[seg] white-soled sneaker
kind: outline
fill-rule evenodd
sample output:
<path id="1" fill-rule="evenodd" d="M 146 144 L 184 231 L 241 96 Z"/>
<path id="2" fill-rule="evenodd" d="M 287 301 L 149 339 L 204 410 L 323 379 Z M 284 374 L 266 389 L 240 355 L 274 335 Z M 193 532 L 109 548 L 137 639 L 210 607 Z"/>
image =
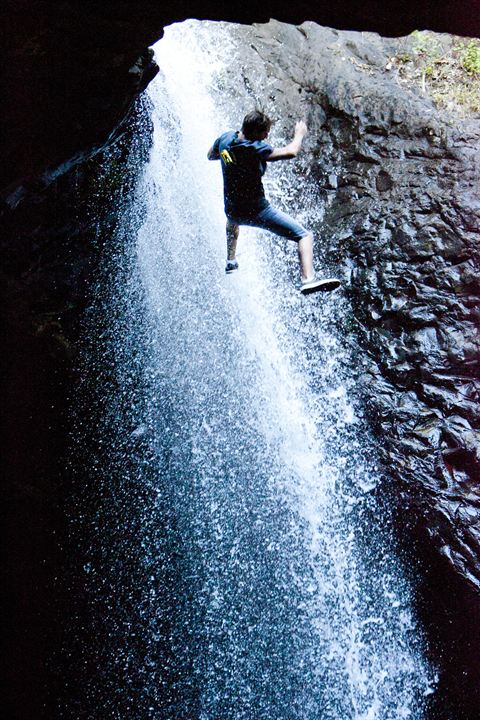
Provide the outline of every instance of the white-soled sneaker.
<path id="1" fill-rule="evenodd" d="M 301 293 L 305 295 L 321 291 L 331 291 L 337 288 L 341 285 L 341 281 L 336 278 L 330 278 L 320 279 L 314 278 L 309 280 L 302 282 L 300 289 Z"/>
<path id="2" fill-rule="evenodd" d="M 238 269 L 239 266 L 237 260 L 229 261 L 227 259 L 225 270 L 226 273 L 229 274 L 233 272 Z"/>

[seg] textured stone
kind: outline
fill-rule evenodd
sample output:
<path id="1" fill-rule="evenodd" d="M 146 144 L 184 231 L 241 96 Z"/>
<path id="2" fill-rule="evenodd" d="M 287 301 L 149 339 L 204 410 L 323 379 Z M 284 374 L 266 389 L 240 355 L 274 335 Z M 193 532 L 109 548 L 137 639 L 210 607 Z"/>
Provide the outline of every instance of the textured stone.
<path id="1" fill-rule="evenodd" d="M 438 109 L 420 87 L 400 84 L 386 68 L 389 58 L 402 51 L 404 40 L 384 39 L 369 33 L 339 32 L 309 23 L 296 27 L 272 23 L 237 30 L 243 49 L 240 62 L 252 99 L 279 120 L 275 132 L 286 139 L 296 117 L 306 115 L 310 129 L 299 164 L 306 177 L 313 178 L 325 209 L 323 223 L 317 228 L 325 257 L 335 259 L 344 268 L 357 321 L 362 329 L 359 339 L 364 351 L 364 395 L 371 419 L 381 438 L 378 449 L 397 489 L 398 517 L 405 542 L 432 567 L 440 562 L 444 588 L 455 584 L 455 599 L 436 590 L 430 599 L 439 613 L 434 622 L 450 623 L 456 634 L 442 660 L 457 680 L 456 692 L 465 693 L 460 718 L 479 711 L 477 664 L 470 661 L 480 649 L 477 619 L 480 606 L 480 439 L 478 393 L 480 378 L 480 342 L 478 308 L 480 243 L 479 180 L 480 118 L 473 116 L 462 119 Z M 442 35 L 445 49 L 456 39 Z M 448 616 L 437 609 L 449 607 Z M 268 100 L 262 95 L 268 85 Z"/>

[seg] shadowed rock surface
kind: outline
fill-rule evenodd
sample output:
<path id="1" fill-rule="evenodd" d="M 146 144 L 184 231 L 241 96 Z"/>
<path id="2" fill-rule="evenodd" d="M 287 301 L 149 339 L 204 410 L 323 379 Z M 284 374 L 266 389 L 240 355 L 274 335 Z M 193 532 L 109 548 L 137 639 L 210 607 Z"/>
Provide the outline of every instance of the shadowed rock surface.
<path id="1" fill-rule="evenodd" d="M 388 40 L 369 33 L 340 33 L 307 23 L 301 29 L 275 23 L 236 30 L 246 40 L 242 71 L 255 99 L 263 99 L 267 80 L 270 94 L 266 109 L 285 122 L 285 133 L 302 107 L 311 129 L 298 170 L 314 178 L 326 207 L 323 248 L 332 266 L 339 261 L 349 282 L 359 321 L 351 336 L 366 352 L 365 396 L 380 439 L 380 450 L 397 486 L 398 524 L 425 579 L 419 593 L 419 610 L 430 625 L 432 653 L 444 671 L 439 693 L 444 705 L 435 709 L 432 718 L 478 718 L 479 597 L 478 396 L 478 175 L 479 119 L 439 111 L 416 84 L 403 82 L 396 62 L 388 68 L 391 58 L 408 51 L 404 40 Z M 13 212 L 7 213 L 2 245 L 6 317 L 4 340 L 5 417 L 9 422 L 4 467 L 10 480 L 5 508 L 7 581 L 12 589 L 8 700 L 14 718 L 41 717 L 45 659 L 59 638 L 52 622 L 53 612 L 68 613 L 68 601 L 55 579 L 64 560 L 62 512 L 70 481 L 62 460 L 69 425 L 65 413 L 72 395 L 72 365 L 76 362 L 79 314 L 86 303 L 97 259 L 116 222 L 112 209 L 128 190 L 112 169 L 112 162 L 121 168 L 126 151 L 100 161 L 80 162 L 128 128 L 123 122 L 136 96 L 157 71 L 151 53 L 142 49 L 160 35 L 162 25 L 178 17 L 156 3 L 144 3 L 141 19 L 128 2 L 121 2 L 112 21 L 109 5 L 58 3 L 47 18 L 44 3 L 29 4 L 29 25 L 23 25 L 21 50 L 12 33 L 7 44 L 12 57 L 22 58 L 4 79 L 4 88 L 13 100 L 4 117 L 9 151 L 3 169 Z M 226 19 L 225 13 L 212 5 L 204 15 Z M 16 3 L 11 16 L 25 17 L 22 3 Z M 252 20 L 233 11 L 231 19 Z M 45 191 L 53 178 L 70 167 Z M 99 189 L 98 180 L 109 178 Z"/>
<path id="2" fill-rule="evenodd" d="M 436 649 L 472 702 L 472 718 L 479 710 L 477 659 L 480 651 L 478 620 L 480 597 L 479 383 L 480 341 L 479 333 L 480 119 L 478 112 L 459 117 L 461 110 L 439 110 L 418 84 L 404 77 L 393 59 L 413 54 L 415 38 L 385 39 L 370 33 L 338 32 L 307 23 L 297 28 L 272 22 L 266 26 L 238 29 L 243 45 L 242 72 L 254 99 L 285 124 L 285 137 L 300 111 L 307 116 L 310 129 L 301 161 L 302 171 L 319 187 L 319 200 L 326 207 L 319 245 L 331 264 L 339 261 L 349 283 L 358 323 L 355 335 L 366 354 L 364 396 L 379 437 L 379 449 L 394 481 L 400 531 L 429 578 L 421 612 L 449 629 Z M 436 36 L 444 55 L 459 41 L 449 36 Z"/>

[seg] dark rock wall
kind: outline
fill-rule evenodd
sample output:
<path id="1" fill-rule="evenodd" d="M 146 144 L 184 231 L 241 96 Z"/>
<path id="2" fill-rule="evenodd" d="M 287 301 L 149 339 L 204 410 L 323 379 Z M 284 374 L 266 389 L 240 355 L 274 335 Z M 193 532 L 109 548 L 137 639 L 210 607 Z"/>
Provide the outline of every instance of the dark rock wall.
<path id="1" fill-rule="evenodd" d="M 88 422 L 93 422 L 94 404 L 77 412 L 79 388 L 85 381 L 79 370 L 84 330 L 84 312 L 93 302 L 98 267 L 116 229 L 121 211 L 127 203 L 138 172 L 146 158 L 149 117 L 139 100 L 124 129 L 124 136 L 111 148 L 62 175 L 40 194 L 7 214 L 0 244 L 1 256 L 2 317 L 0 367 L 2 406 L 1 452 L 2 488 L 0 543 L 2 554 L 3 619 L 2 638 L 2 711 L 5 717 L 21 720 L 58 717 L 58 697 L 65 697 L 67 683 L 77 683 L 65 660 L 63 667 L 53 661 L 64 645 L 73 606 L 70 594 L 75 580 L 68 571 L 78 549 L 70 530 L 72 496 L 83 491 L 82 465 L 87 459 L 78 456 L 73 441 L 83 420 L 81 412 L 88 413 Z"/>
<path id="2" fill-rule="evenodd" d="M 342 33 L 309 23 L 296 27 L 274 23 L 236 30 L 242 42 L 241 71 L 254 101 L 280 120 L 285 138 L 296 117 L 306 115 L 310 129 L 300 163 L 304 173 L 314 179 L 326 210 L 319 244 L 330 263 L 339 263 L 348 279 L 358 325 L 352 333 L 366 355 L 362 392 L 379 439 L 379 449 L 394 485 L 399 533 L 425 579 L 419 594 L 419 611 L 432 632 L 432 653 L 442 665 L 452 698 L 448 717 L 475 717 L 480 710 L 479 676 L 480 637 L 478 625 L 480 602 L 480 443 L 478 406 L 480 345 L 478 325 L 480 212 L 480 118 L 479 113 L 437 109 L 422 85 L 401 74 L 393 59 L 413 54 L 414 38 L 384 39 L 369 33 Z M 458 39 L 440 35 L 441 54 L 448 54 Z"/>

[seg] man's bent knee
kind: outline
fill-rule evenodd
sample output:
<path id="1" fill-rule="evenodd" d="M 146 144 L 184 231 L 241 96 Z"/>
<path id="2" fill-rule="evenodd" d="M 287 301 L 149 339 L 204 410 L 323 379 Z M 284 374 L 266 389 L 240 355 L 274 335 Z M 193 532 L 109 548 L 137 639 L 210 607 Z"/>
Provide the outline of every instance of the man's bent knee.
<path id="1" fill-rule="evenodd" d="M 312 243 L 313 245 L 313 235 L 311 232 L 307 232 L 296 240 L 298 241 L 296 242 L 301 242 L 304 244 L 308 244 Z"/>

